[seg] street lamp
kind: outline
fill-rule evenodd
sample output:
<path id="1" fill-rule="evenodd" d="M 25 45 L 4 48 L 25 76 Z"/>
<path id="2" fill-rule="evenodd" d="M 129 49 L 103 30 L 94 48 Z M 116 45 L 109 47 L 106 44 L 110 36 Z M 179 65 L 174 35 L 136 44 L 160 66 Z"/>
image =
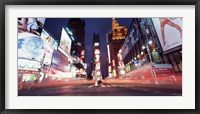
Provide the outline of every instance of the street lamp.
<path id="1" fill-rule="evenodd" d="M 145 48 L 144 44 L 142 47 L 143 51 Z"/>
<path id="2" fill-rule="evenodd" d="M 145 27 L 146 29 L 146 33 L 145 34 L 146 38 L 146 42 L 147 52 L 148 53 L 151 65 L 150 64 L 151 69 L 150 69 L 152 73 L 152 75 L 153 75 L 155 79 L 155 83 L 158 84 L 157 80 L 157 76 L 155 74 L 152 70 L 152 62 L 153 64 L 151 54 L 150 52 L 149 45 L 152 45 L 153 43 L 153 41 L 152 40 L 148 40 L 150 39 L 148 38 L 150 34 L 150 32 L 148 28 L 149 27 Z M 146 24 L 148 25 L 148 20 L 146 20 Z M 141 48 L 144 49 L 146 48 Z M 144 24 L 143 22 L 142 24 Z"/>
<path id="3" fill-rule="evenodd" d="M 151 39 L 148 43 L 151 45 L 153 43 Z"/>

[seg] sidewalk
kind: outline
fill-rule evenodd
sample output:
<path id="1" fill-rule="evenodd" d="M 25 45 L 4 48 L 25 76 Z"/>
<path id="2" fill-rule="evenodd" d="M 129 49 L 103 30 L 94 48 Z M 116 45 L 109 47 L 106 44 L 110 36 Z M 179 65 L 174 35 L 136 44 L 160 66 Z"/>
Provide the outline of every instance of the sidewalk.
<path id="1" fill-rule="evenodd" d="M 169 80 L 163 80 L 158 82 L 160 83 L 156 84 L 156 83 L 154 79 L 144 80 L 140 79 L 136 80 L 132 79 L 109 79 L 111 80 L 106 80 L 102 82 L 107 83 L 113 85 L 149 85 L 147 86 L 151 85 L 168 85 L 166 86 L 170 85 L 169 86 L 173 85 L 182 86 L 182 82 L 181 84 L 182 81 L 180 80 L 176 82 Z"/>
<path id="2" fill-rule="evenodd" d="M 18 83 L 18 90 L 32 90 L 44 88 L 53 87 L 57 87 L 69 85 L 74 86 L 85 85 L 89 85 L 94 84 L 94 81 L 89 81 L 77 80 L 79 81 L 75 80 L 73 81 L 60 81 L 46 82 L 40 83 L 36 82 L 32 82 Z"/>

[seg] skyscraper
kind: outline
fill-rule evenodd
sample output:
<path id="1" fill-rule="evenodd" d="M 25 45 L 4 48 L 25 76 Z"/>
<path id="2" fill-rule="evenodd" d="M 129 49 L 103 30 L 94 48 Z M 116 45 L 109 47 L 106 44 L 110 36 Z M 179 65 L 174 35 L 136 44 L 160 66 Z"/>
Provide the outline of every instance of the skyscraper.
<path id="1" fill-rule="evenodd" d="M 85 44 L 84 46 L 85 38 L 85 21 L 80 19 L 81 18 L 71 18 L 68 23 L 68 27 L 71 32 L 72 30 L 72 34 L 70 35 L 74 36 L 72 38 L 72 42 L 71 55 L 74 56 L 79 57 L 81 61 L 82 62 L 84 63 L 85 62 L 84 55 L 84 50 Z"/>
<path id="2" fill-rule="evenodd" d="M 93 79 L 99 77 L 103 78 L 101 76 L 101 68 L 100 64 L 101 66 L 100 62 L 101 64 L 100 59 L 100 38 L 99 34 L 95 34 L 94 32 L 93 39 L 93 56 L 91 68 L 92 72 L 91 71 L 93 78 Z"/>
<path id="3" fill-rule="evenodd" d="M 108 67 L 109 67 L 108 69 L 111 74 L 112 71 L 112 75 L 115 77 L 119 74 L 117 70 L 118 64 L 118 60 L 117 55 L 125 39 L 126 35 L 128 31 L 128 29 L 124 26 L 120 26 L 116 19 L 114 17 L 112 20 L 112 33 L 107 35 L 107 47 L 109 54 L 108 52 L 108 56 L 111 56 L 107 58 L 110 60 L 109 61 Z"/>

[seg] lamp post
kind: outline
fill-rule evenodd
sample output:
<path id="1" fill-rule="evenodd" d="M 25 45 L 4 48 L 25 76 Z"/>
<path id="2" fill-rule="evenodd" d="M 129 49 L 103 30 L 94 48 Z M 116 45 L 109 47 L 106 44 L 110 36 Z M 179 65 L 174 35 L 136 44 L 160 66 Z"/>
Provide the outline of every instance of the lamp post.
<path id="1" fill-rule="evenodd" d="M 148 38 L 149 37 L 149 33 L 150 33 L 148 28 L 144 28 L 146 29 L 146 35 L 145 33 L 146 38 L 146 42 L 147 52 L 149 56 L 150 61 L 151 65 L 150 63 L 150 69 L 153 76 L 154 76 L 156 85 L 158 84 L 157 77 L 154 70 L 152 70 L 152 63 L 153 63 L 150 50 L 149 48 L 149 44 L 150 45 L 153 43 L 151 39 L 150 41 Z M 142 48 L 144 48 L 143 46 Z"/>
<path id="2" fill-rule="evenodd" d="M 46 74 L 45 72 L 42 77 L 41 74 L 41 73 L 45 71 L 45 67 L 47 66 L 44 66 L 44 60 L 46 56 L 46 53 L 50 52 L 45 48 L 43 46 L 42 48 L 44 51 L 43 57 L 40 63 L 41 67 L 39 71 L 39 74 L 40 76 L 38 80 L 40 83 L 40 77 L 41 79 L 41 83 L 43 79 Z M 48 69 L 48 71 L 49 71 L 49 70 Z"/>

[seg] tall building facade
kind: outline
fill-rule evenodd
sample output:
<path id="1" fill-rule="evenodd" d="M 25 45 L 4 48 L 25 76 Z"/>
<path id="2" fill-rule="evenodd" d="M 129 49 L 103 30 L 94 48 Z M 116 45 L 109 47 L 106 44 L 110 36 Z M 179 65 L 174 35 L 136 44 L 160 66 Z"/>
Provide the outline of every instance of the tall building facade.
<path id="1" fill-rule="evenodd" d="M 171 19 L 163 21 L 165 19 L 153 18 L 134 18 L 128 31 L 128 33 L 124 42 L 121 48 L 122 57 L 124 64 L 124 68 L 126 72 L 127 73 L 138 70 L 147 64 L 153 64 L 154 66 L 159 67 L 155 72 L 159 74 L 159 73 L 163 72 L 163 74 L 166 74 L 162 71 L 158 71 L 163 69 L 167 71 L 164 72 L 171 72 L 166 67 L 171 68 L 168 66 L 172 66 L 174 72 L 182 72 L 182 42 L 181 35 L 182 37 L 181 22 L 182 20 L 177 18 L 171 21 L 172 24 L 169 25 L 167 29 L 166 25 L 168 21 L 169 23 Z M 164 22 L 166 23 L 161 23 Z"/>
<path id="2" fill-rule="evenodd" d="M 80 58 L 80 60 L 83 64 L 85 61 L 84 53 L 85 41 L 85 21 L 80 19 L 81 18 L 71 18 L 68 23 L 68 27 L 71 32 L 71 34 L 68 34 L 74 36 L 70 38 L 72 38 L 71 55 Z"/>
<path id="3" fill-rule="evenodd" d="M 122 46 L 125 39 L 127 32 L 128 34 L 128 29 L 124 26 L 120 26 L 116 19 L 114 17 L 112 20 L 112 32 L 107 34 L 107 42 L 108 58 L 108 68 L 109 76 L 113 76 L 115 77 L 119 75 L 118 70 L 117 72 L 119 64 L 118 63 L 118 59 L 117 55 L 121 47 Z"/>
<path id="4" fill-rule="evenodd" d="M 158 40 L 156 36 L 152 33 L 153 31 L 153 25 L 150 18 L 143 18 L 145 19 L 138 18 L 134 18 L 129 29 L 127 36 L 123 45 L 121 48 L 123 61 L 124 61 L 125 69 L 126 72 L 136 69 L 144 64 L 148 62 L 163 63 L 163 61 L 161 56 L 162 50 Z M 151 53 L 155 53 L 156 57 L 152 57 Z"/>
<path id="5" fill-rule="evenodd" d="M 91 74 L 93 77 L 93 79 L 102 78 L 100 59 L 100 38 L 99 34 L 95 34 L 94 32 L 93 39 L 93 57 L 91 65 Z"/>
<path id="6" fill-rule="evenodd" d="M 87 78 L 86 73 L 86 71 L 87 67 L 86 69 L 85 58 L 85 50 L 84 52 L 85 44 L 85 21 L 79 18 L 71 18 L 70 20 L 69 18 L 68 25 L 68 29 L 67 27 L 68 34 L 72 40 L 72 42 L 70 54 L 73 58 L 73 64 L 76 68 L 76 77 L 80 78 L 85 79 Z"/>

